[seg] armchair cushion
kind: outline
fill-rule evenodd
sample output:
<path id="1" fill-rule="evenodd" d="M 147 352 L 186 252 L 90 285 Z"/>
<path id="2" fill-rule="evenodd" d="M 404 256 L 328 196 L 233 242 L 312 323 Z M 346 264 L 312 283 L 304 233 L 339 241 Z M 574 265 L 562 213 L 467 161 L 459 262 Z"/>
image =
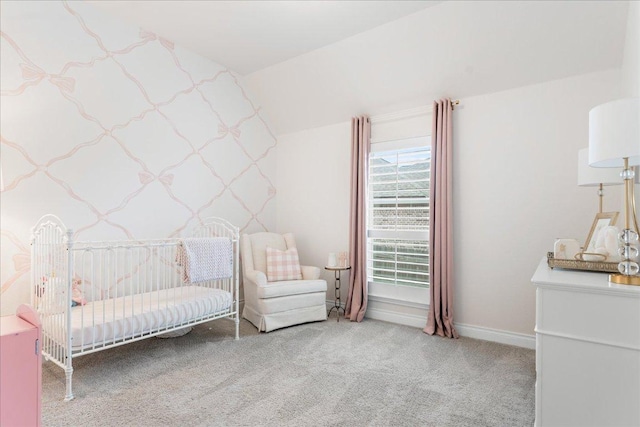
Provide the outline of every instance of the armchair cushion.
<path id="1" fill-rule="evenodd" d="M 270 282 L 263 286 L 259 286 L 257 289 L 257 297 L 261 299 L 271 298 L 320 292 L 325 292 L 327 289 L 326 281 L 322 280 L 290 280 L 288 281 Z"/>
<path id="2" fill-rule="evenodd" d="M 320 277 L 321 272 L 320 268 L 313 266 L 301 266 L 302 279 L 305 280 L 312 280 L 319 279 Z"/>
<path id="3" fill-rule="evenodd" d="M 267 271 L 267 278 L 269 282 L 274 282 L 286 280 L 300 280 L 302 277 L 297 249 L 294 247 L 290 248 L 285 251 L 280 250 L 270 247 L 266 247 Z"/>
<path id="4" fill-rule="evenodd" d="M 251 269 L 267 273 L 266 264 L 266 246 L 281 250 L 286 250 L 291 247 L 295 247 L 295 242 L 293 242 L 293 236 L 289 234 L 282 235 L 268 232 L 260 232 L 252 235 L 246 235 L 246 245 L 247 258 L 251 260 L 249 265 Z"/>

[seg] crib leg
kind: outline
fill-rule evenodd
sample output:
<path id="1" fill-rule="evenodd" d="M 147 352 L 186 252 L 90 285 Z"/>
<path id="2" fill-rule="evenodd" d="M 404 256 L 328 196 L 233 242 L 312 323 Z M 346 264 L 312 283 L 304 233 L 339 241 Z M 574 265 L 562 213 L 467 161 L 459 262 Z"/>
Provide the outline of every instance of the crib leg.
<path id="1" fill-rule="evenodd" d="M 71 400 L 75 398 L 74 397 L 72 391 L 72 382 L 73 368 L 69 367 L 67 367 L 66 369 L 65 367 L 66 385 L 66 394 L 64 400 L 66 402 Z"/>
<path id="2" fill-rule="evenodd" d="M 239 315 L 236 315 L 234 320 L 235 322 L 235 340 L 239 340 L 239 326 L 240 322 Z"/>

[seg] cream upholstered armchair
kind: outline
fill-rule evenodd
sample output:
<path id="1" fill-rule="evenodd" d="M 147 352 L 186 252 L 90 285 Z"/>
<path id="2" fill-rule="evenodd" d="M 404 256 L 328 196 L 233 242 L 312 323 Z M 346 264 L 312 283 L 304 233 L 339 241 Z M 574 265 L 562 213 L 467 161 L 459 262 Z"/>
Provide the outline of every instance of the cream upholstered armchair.
<path id="1" fill-rule="evenodd" d="M 327 284 L 325 280 L 320 279 L 320 268 L 308 266 L 300 266 L 302 278 L 297 280 L 268 281 L 267 260 L 267 247 L 282 251 L 286 251 L 292 248 L 296 248 L 294 237 L 291 233 L 282 235 L 268 232 L 261 232 L 250 235 L 246 234 L 242 235 L 240 249 L 243 269 L 244 306 L 243 317 L 255 325 L 259 331 L 267 332 L 280 328 L 308 322 L 326 320 L 327 316 L 326 307 L 326 296 Z"/>

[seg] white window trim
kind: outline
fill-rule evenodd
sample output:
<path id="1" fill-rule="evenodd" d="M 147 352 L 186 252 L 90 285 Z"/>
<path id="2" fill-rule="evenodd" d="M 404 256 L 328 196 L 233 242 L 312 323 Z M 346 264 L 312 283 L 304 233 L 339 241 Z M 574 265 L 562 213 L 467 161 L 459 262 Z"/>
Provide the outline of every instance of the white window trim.
<path id="1" fill-rule="evenodd" d="M 368 282 L 368 293 L 369 297 L 373 297 L 373 300 L 378 300 L 381 302 L 420 308 L 427 308 L 430 302 L 430 288 L 423 288 L 408 286 L 403 286 L 372 282 Z"/>
<path id="2" fill-rule="evenodd" d="M 371 140 L 371 152 L 378 152 L 391 151 L 406 148 L 417 148 L 422 147 L 426 145 L 430 145 L 430 135 L 423 135 L 410 138 L 400 139 L 402 140 L 376 141 Z"/>

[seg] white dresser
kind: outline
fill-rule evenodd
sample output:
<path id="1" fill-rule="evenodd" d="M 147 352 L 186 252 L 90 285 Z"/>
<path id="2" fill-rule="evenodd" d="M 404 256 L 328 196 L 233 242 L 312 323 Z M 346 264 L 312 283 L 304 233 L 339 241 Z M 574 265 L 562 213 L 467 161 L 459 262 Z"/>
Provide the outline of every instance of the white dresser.
<path id="1" fill-rule="evenodd" d="M 554 269 L 549 269 L 545 258 L 540 263 L 532 279 L 536 287 L 536 427 L 559 426 L 640 426 L 640 287 L 608 284 L 608 274 Z"/>

